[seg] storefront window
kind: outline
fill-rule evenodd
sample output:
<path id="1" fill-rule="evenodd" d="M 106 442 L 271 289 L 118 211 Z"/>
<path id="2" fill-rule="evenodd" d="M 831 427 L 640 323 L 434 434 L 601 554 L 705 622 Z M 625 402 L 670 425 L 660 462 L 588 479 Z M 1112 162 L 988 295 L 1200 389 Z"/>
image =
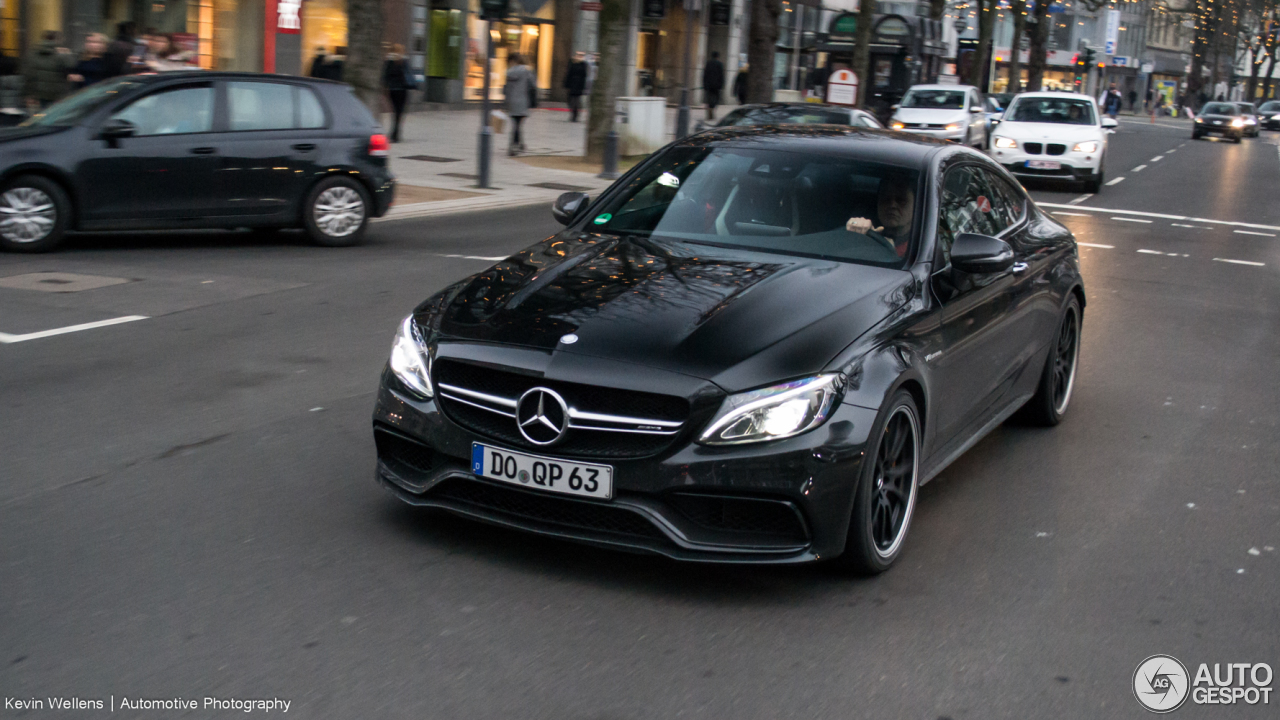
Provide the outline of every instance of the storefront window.
<path id="1" fill-rule="evenodd" d="M 427 61 L 426 75 L 430 77 L 455 79 L 459 77 L 459 46 L 463 37 L 463 14 L 461 10 L 432 9 L 431 14 L 430 38 L 428 42 L 429 53 Z"/>
<path id="2" fill-rule="evenodd" d="M 302 51 L 304 57 L 309 57 L 315 53 L 317 48 L 322 47 L 329 53 L 334 53 L 337 48 L 346 48 L 348 41 L 348 27 L 345 0 L 306 0 L 302 5 Z"/>
<path id="3" fill-rule="evenodd" d="M 520 53 L 526 63 L 534 73 L 538 87 L 545 90 L 552 86 L 551 69 L 555 30 L 554 19 L 554 3 L 548 2 L 542 5 L 532 17 L 510 18 L 511 22 L 493 22 L 491 40 L 495 44 L 491 64 L 491 98 L 501 101 L 510 54 Z M 483 67 L 486 43 L 485 32 L 490 24 L 478 18 L 478 0 L 471 0 L 472 12 L 467 14 L 467 36 L 465 99 L 477 99 L 481 97 L 484 80 Z M 513 3 L 512 8 L 522 7 Z"/>

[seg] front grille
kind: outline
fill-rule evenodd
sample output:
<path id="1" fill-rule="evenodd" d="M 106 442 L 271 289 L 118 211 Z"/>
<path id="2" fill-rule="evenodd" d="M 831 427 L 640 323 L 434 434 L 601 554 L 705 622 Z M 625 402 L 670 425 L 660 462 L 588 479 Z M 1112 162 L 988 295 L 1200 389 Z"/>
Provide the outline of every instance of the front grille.
<path id="1" fill-rule="evenodd" d="M 1027 142 L 1023 144 L 1025 153 L 1038 155 L 1043 153 L 1043 144 L 1035 142 Z"/>
<path id="2" fill-rule="evenodd" d="M 1066 146 L 1063 144 L 1047 144 L 1047 155 L 1063 155 L 1066 151 Z"/>
<path id="3" fill-rule="evenodd" d="M 669 447 L 688 418 L 689 408 L 687 401 L 678 397 L 549 380 L 448 359 L 439 359 L 434 368 L 440 406 L 449 418 L 464 428 L 513 446 L 564 456 L 604 458 L 630 458 L 654 455 Z M 636 419 L 641 422 L 581 421 L 608 430 L 571 427 L 560 442 L 548 447 L 529 443 L 518 430 L 512 403 L 533 387 L 544 387 L 559 393 L 574 411 Z M 474 392 L 503 401 L 506 405 L 478 398 Z"/>
<path id="4" fill-rule="evenodd" d="M 425 445 L 419 443 L 380 429 L 375 429 L 374 436 L 379 459 L 386 463 L 393 465 L 397 464 L 423 474 L 430 474 L 446 463 L 446 458 Z"/>
<path id="5" fill-rule="evenodd" d="M 636 513 L 612 506 L 560 497 L 548 497 L 515 488 L 506 488 L 479 481 L 457 478 L 451 478 L 444 481 L 432 491 L 432 495 L 462 504 L 528 520 L 616 535 L 660 539 L 666 537 L 654 525 Z"/>
<path id="6" fill-rule="evenodd" d="M 711 529 L 731 532 L 770 536 L 804 542 L 807 538 L 807 533 L 802 520 L 791 505 L 782 501 L 763 499 L 723 497 L 698 494 L 674 493 L 669 498 L 670 503 L 697 525 Z"/>

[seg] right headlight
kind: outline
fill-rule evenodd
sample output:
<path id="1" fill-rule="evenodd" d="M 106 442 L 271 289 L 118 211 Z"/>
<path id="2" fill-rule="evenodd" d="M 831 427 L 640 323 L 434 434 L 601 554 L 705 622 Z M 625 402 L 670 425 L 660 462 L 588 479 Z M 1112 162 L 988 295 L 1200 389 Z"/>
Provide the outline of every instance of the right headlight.
<path id="1" fill-rule="evenodd" d="M 1092 153 L 1097 151 L 1099 147 L 1099 143 L 1095 141 L 1080 142 L 1073 146 L 1073 151 L 1076 152 Z"/>
<path id="2" fill-rule="evenodd" d="M 717 415 L 699 438 L 698 442 L 707 445 L 727 445 L 759 442 L 795 436 L 816 428 L 827 419 L 844 385 L 844 377 L 839 374 L 824 374 L 765 388 L 732 395 L 725 400 Z"/>
<path id="3" fill-rule="evenodd" d="M 996 137 L 993 144 L 996 148 L 1007 149 L 1017 149 L 1017 142 L 1010 138 Z"/>
<path id="4" fill-rule="evenodd" d="M 1200 118 L 1198 117 L 1194 119 L 1195 124 L 1196 123 L 1201 123 L 1204 121 Z"/>
<path id="5" fill-rule="evenodd" d="M 394 338 L 389 361 L 389 365 L 396 377 L 409 388 L 427 400 L 435 396 L 430 377 L 431 362 L 427 346 L 422 341 L 411 315 L 402 322 Z"/>

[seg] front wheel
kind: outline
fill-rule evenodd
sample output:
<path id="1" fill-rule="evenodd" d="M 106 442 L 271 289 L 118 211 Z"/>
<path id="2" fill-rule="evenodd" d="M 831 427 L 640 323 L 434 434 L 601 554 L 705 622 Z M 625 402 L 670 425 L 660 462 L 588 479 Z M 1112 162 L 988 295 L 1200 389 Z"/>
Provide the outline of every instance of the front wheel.
<path id="1" fill-rule="evenodd" d="M 1082 321 L 1081 308 L 1078 300 L 1073 294 L 1068 302 L 1053 343 L 1050 348 L 1035 395 L 1020 410 L 1021 417 L 1033 424 L 1047 427 L 1058 425 L 1064 416 L 1071 398 L 1078 365 Z"/>
<path id="2" fill-rule="evenodd" d="M 304 225 L 313 241 L 323 246 L 334 247 L 354 245 L 361 240 L 368 223 L 371 204 L 367 191 L 356 181 L 347 177 L 333 176 L 323 180 L 315 186 L 309 194 L 303 210 Z"/>
<path id="3" fill-rule="evenodd" d="M 70 204 L 61 186 L 45 177 L 37 175 L 23 175 L 9 182 L 0 194 L 0 249 L 18 252 L 44 252 L 52 250 L 61 243 L 69 223 L 70 213 Z"/>
<path id="4" fill-rule="evenodd" d="M 1097 174 L 1084 183 L 1084 191 L 1088 193 L 1094 194 L 1099 193 L 1103 185 L 1105 173 L 1104 169 L 1100 166 Z"/>
<path id="5" fill-rule="evenodd" d="M 837 560 L 844 567 L 863 574 L 877 574 L 888 569 L 901 553 L 913 514 L 918 492 L 921 451 L 919 414 L 915 401 L 909 392 L 900 389 L 890 400 L 870 437 L 869 445 L 855 493 L 852 515 L 844 552 Z"/>

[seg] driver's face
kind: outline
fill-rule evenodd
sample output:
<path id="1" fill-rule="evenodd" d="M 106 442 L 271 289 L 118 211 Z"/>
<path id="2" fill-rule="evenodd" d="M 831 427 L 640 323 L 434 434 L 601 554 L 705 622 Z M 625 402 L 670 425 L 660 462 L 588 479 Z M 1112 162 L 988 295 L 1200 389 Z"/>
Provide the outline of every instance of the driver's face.
<path id="1" fill-rule="evenodd" d="M 878 211 L 879 219 L 887 231 L 891 228 L 904 230 L 910 227 L 913 218 L 914 202 L 914 191 L 907 185 L 900 182 L 890 182 L 882 188 L 878 196 Z"/>

